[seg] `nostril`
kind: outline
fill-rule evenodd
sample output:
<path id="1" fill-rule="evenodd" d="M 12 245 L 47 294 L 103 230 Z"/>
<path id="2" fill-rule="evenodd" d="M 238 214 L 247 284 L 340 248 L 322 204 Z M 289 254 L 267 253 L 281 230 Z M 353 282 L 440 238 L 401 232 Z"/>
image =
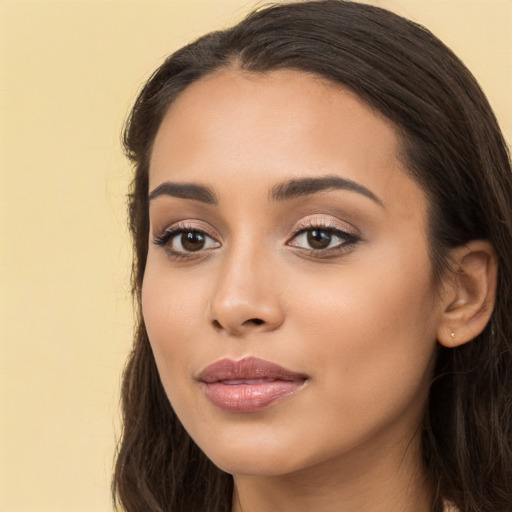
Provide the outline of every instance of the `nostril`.
<path id="1" fill-rule="evenodd" d="M 262 326 L 266 326 L 270 324 L 267 321 L 261 318 L 249 318 L 246 320 L 242 320 L 241 323 L 236 321 L 236 319 L 231 319 L 227 318 L 225 323 L 216 319 L 212 319 L 211 322 L 212 327 L 217 331 L 220 332 L 225 330 L 232 333 L 242 334 L 243 333 L 251 330 L 251 328 L 256 328 Z"/>
<path id="2" fill-rule="evenodd" d="M 264 321 L 262 319 L 256 318 L 252 318 L 254 319 L 250 319 L 243 323 L 253 323 L 255 325 L 259 325 L 257 326 L 264 324 Z"/>

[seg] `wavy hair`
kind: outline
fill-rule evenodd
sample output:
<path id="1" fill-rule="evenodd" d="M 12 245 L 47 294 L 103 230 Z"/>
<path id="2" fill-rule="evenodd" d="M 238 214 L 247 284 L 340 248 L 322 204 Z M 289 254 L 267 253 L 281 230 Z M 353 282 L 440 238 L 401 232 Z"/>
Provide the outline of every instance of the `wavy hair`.
<path id="1" fill-rule="evenodd" d="M 445 274 L 449 249 L 476 239 L 488 239 L 497 253 L 499 269 L 496 306 L 489 325 L 476 339 L 455 349 L 439 348 L 422 431 L 423 465 L 437 488 L 432 511 L 441 511 L 443 500 L 450 500 L 463 512 L 510 512 L 512 505 L 512 177 L 508 150 L 490 105 L 472 75 L 450 49 L 421 26 L 378 7 L 341 0 L 321 0 L 273 5 L 254 12 L 231 29 L 211 33 L 172 54 L 153 74 L 139 94 L 125 128 L 124 144 L 135 171 L 129 198 L 129 218 L 134 247 L 132 284 L 138 319 L 133 348 L 125 370 L 122 391 L 123 431 L 118 450 L 113 483 L 114 502 L 129 512 L 230 512 L 233 487 L 232 477 L 215 467 L 193 442 L 175 415 L 161 384 L 142 317 L 140 299 L 148 245 L 148 171 L 151 146 L 168 107 L 188 85 L 221 68 L 236 68 L 259 73 L 285 68 L 316 74 L 352 91 L 394 123 L 401 145 L 401 154 L 409 172 L 429 197 L 429 251 L 437 281 Z"/>

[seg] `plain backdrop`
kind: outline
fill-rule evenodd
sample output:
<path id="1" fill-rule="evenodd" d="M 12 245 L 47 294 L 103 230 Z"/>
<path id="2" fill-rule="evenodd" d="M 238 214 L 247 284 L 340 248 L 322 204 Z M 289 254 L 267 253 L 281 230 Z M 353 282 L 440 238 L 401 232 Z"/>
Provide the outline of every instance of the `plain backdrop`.
<path id="1" fill-rule="evenodd" d="M 132 172 L 121 151 L 120 130 L 138 88 L 168 53 L 205 32 L 237 22 L 256 3 L 243 0 L 94 1 L 88 0 L 48 1 L 0 0 L 0 512 L 107 512 L 112 510 L 109 493 L 112 460 L 119 431 L 119 385 L 124 361 L 130 349 L 133 318 L 130 297 L 130 246 L 126 228 L 125 196 Z M 457 52 L 479 80 L 497 114 L 508 141 L 512 141 L 512 2 L 508 0 L 386 0 L 369 2 L 390 8 L 427 26 Z"/>

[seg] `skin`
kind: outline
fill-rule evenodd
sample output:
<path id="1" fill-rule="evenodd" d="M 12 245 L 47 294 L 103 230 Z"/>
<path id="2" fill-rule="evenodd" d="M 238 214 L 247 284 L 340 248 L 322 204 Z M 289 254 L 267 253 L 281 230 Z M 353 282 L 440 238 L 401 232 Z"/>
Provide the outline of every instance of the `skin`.
<path id="1" fill-rule="evenodd" d="M 235 476 L 234 512 L 259 511 L 416 512 L 429 511 L 432 493 L 420 464 L 419 436 L 439 330 L 450 331 L 442 322 L 446 303 L 433 284 L 427 248 L 427 198 L 404 170 L 393 125 L 351 93 L 309 74 L 286 70 L 257 75 L 237 70 L 223 70 L 189 86 L 171 106 L 157 134 L 150 163 L 150 192 L 167 182 L 197 184 L 208 187 L 218 199 L 218 205 L 162 193 L 150 200 L 150 240 L 142 297 L 145 322 L 162 382 L 170 401 L 189 434 L 216 465 Z M 208 365 L 223 358 L 240 359 L 249 355 L 261 358 L 308 376 L 306 384 L 297 392 L 257 412 L 235 414 L 218 409 L 207 398 L 197 376 Z M 323 177 L 327 175 L 353 181 L 372 192 L 374 200 L 359 191 L 333 188 L 284 200 L 268 199 L 276 186 L 294 179 Z M 205 232 L 204 249 L 186 252 L 180 245 L 180 233 L 162 246 L 153 239 L 174 228 Z M 311 249 L 306 236 L 313 226 L 323 228 L 333 248 Z M 350 236 L 333 237 L 333 230 L 348 232 Z"/>

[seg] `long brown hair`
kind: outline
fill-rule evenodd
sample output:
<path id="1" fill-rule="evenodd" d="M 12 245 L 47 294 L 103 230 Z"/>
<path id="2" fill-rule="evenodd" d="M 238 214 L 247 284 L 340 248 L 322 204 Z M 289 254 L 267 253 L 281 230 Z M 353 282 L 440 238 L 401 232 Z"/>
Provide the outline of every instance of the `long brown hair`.
<path id="1" fill-rule="evenodd" d="M 422 444 L 424 465 L 437 487 L 433 510 L 440 510 L 443 498 L 451 500 L 464 512 L 504 512 L 512 510 L 512 175 L 507 147 L 492 111 L 477 82 L 457 57 L 425 28 L 377 7 L 340 0 L 322 0 L 270 6 L 254 12 L 232 29 L 208 34 L 170 56 L 144 86 L 133 108 L 124 133 L 126 152 L 136 169 L 129 199 L 130 227 L 134 243 L 133 292 L 139 318 L 134 344 L 124 375 L 122 392 L 123 430 L 116 463 L 113 486 L 114 500 L 129 512 L 228 512 L 231 508 L 232 478 L 215 467 L 197 447 L 177 418 L 161 385 L 140 309 L 140 296 L 148 246 L 148 171 L 150 150 L 160 124 L 170 104 L 187 86 L 219 68 L 232 67 L 257 72 L 288 68 L 317 74 L 351 90 L 393 122 L 401 141 L 402 153 L 407 169 L 429 196 L 429 247 L 436 280 L 445 273 L 448 250 L 474 239 L 488 239 L 494 247 L 500 264 L 496 306 L 490 323 L 476 339 L 456 349 L 438 348 L 437 362 L 423 426 Z"/>

